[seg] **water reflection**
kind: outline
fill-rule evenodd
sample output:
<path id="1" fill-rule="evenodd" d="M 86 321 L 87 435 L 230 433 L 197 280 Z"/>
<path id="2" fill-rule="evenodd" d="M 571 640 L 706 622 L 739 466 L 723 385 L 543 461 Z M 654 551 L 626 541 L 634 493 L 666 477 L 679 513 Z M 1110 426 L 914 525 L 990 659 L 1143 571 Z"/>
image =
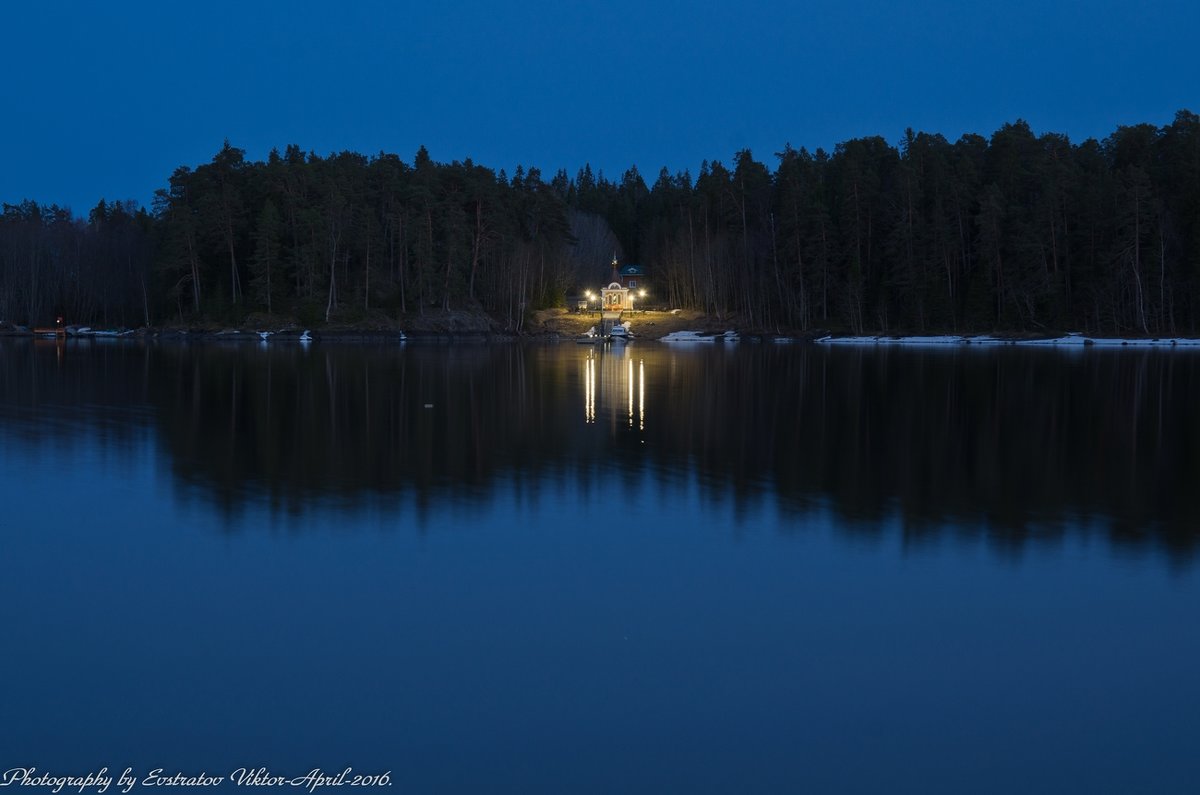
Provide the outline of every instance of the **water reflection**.
<path id="1" fill-rule="evenodd" d="M 597 389 L 602 393 L 601 409 L 615 418 L 624 405 L 627 426 L 632 429 L 635 425 L 635 386 L 637 394 L 637 430 L 645 430 L 645 365 L 643 356 L 637 356 L 624 344 L 605 349 L 589 346 L 583 361 L 583 397 L 585 422 L 592 425 L 596 420 Z M 637 362 L 635 375 L 635 358 Z"/>
<path id="2" fill-rule="evenodd" d="M 596 367 L 596 357 L 590 349 L 585 360 L 585 377 L 584 406 L 585 420 L 588 424 L 595 422 Z"/>
<path id="3" fill-rule="evenodd" d="M 1016 550 L 1034 540 L 1102 532 L 1115 544 L 1166 549 L 1178 562 L 1191 558 L 1200 525 L 1200 419 L 1192 409 L 1200 397 L 1200 358 L 1180 351 L 1112 351 L 1064 357 L 1053 351 L 913 351 L 754 346 L 677 350 L 651 343 L 597 350 L 591 346 L 359 347 L 263 345 L 46 344 L 13 339 L 0 344 L 0 436 L 6 446 L 66 445 L 85 437 L 120 446 L 151 430 L 175 478 L 228 512 L 256 502 L 294 513 L 317 499 L 351 506 L 369 494 L 412 500 L 425 511 L 450 503 L 487 505 L 498 482 L 536 485 L 569 480 L 583 488 L 616 469 L 623 478 L 651 478 L 678 493 L 694 478 L 705 500 L 730 501 L 740 510 L 769 505 L 798 521 L 816 511 L 831 511 L 844 532 L 873 534 L 896 519 L 907 543 L 920 544 L 985 531 L 1003 547 Z"/>

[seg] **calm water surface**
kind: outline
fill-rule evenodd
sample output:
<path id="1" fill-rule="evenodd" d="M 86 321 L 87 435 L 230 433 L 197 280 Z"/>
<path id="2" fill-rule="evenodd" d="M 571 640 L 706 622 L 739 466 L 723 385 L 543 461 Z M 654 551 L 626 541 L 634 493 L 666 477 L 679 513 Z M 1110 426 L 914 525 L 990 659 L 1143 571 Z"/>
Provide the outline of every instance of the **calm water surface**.
<path id="1" fill-rule="evenodd" d="M 1200 777 L 1200 566 L 1200 355 L 1164 351 L 846 350 L 783 346 L 677 349 L 646 342 L 603 352 L 579 345 L 476 347 L 202 346 L 0 341 L 0 655 L 0 770 L 23 765 L 70 774 L 100 767 L 219 773 L 254 765 L 297 776 L 316 767 L 392 773 L 393 791 L 419 793 L 1194 792 Z"/>

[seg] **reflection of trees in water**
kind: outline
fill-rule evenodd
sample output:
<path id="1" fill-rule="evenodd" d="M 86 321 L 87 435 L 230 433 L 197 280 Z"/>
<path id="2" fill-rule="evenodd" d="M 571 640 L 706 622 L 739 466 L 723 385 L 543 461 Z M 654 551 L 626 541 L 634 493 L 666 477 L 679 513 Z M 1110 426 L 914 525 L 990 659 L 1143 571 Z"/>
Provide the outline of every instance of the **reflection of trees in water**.
<path id="1" fill-rule="evenodd" d="M 123 452 L 133 449 L 152 426 L 153 416 L 149 409 L 147 368 L 148 352 L 142 347 L 125 344 L 65 342 L 39 339 L 0 340 L 0 444 L 22 445 L 31 453 L 51 448 L 64 466 L 71 466 L 70 456 L 75 442 L 84 439 Z"/>
<path id="2" fill-rule="evenodd" d="M 748 508 L 770 494 L 794 517 L 828 504 L 848 526 L 868 530 L 898 513 L 907 539 L 916 542 L 949 526 L 989 529 L 1001 545 L 1019 545 L 1029 538 L 1051 538 L 1088 516 L 1108 517 L 1115 541 L 1155 540 L 1181 551 L 1192 547 L 1200 515 L 1188 485 L 1196 481 L 1199 422 L 1192 416 L 1199 360 L 1186 353 L 1126 352 L 1069 356 L 1053 352 L 779 349 L 763 346 L 682 350 L 645 344 L 597 351 L 589 346 L 373 349 L 347 348 L 244 350 L 205 348 L 171 354 L 176 409 L 165 413 L 167 434 L 177 468 L 190 479 L 207 479 L 231 500 L 251 482 L 283 504 L 300 505 L 316 494 L 411 490 L 419 500 L 484 498 L 498 474 L 534 488 L 543 478 L 573 475 L 586 486 L 621 490 L 651 476 L 676 485 L 696 470 L 704 497 Z"/>
<path id="3" fill-rule="evenodd" d="M 881 519 L 896 510 L 912 539 L 948 525 L 987 527 L 1002 540 L 1013 544 L 1029 536 L 1051 537 L 1084 516 L 1109 516 L 1114 540 L 1155 539 L 1182 551 L 1194 545 L 1199 511 L 1189 492 L 1199 473 L 1195 459 L 1200 423 L 1190 410 L 1197 396 L 1196 373 L 1200 360 L 1187 353 L 1135 352 L 1091 352 L 1082 356 L 1003 349 L 984 352 L 867 350 L 811 353 L 805 360 L 801 377 L 780 384 L 801 408 L 791 421 L 781 409 L 775 471 L 782 500 L 802 511 L 804 497 L 828 497 L 837 510 L 857 519 Z"/>
<path id="4" fill-rule="evenodd" d="M 229 510 L 261 498 L 292 512 L 318 500 L 350 506 L 367 494 L 411 500 L 421 512 L 443 503 L 487 505 L 499 479 L 524 496 L 566 479 L 581 490 L 624 490 L 656 478 L 666 500 L 696 473 L 702 498 L 750 511 L 772 497 L 786 515 L 800 520 L 816 509 L 834 511 L 847 531 L 869 533 L 898 522 L 907 544 L 985 528 L 998 546 L 1011 547 L 1100 526 L 1117 543 L 1162 545 L 1177 554 L 1191 553 L 1197 539 L 1200 418 L 1194 418 L 1200 358 L 1184 352 L 1129 351 L 1076 354 L 1012 349 L 958 351 L 752 346 L 682 350 L 651 344 L 595 350 L 589 346 L 221 346 L 116 346 L 68 351 L 63 360 L 24 341 L 3 347 L 4 433 L 37 433 L 39 410 L 83 412 L 117 440 L 132 433 L 131 406 L 153 404 L 161 439 L 176 475 Z"/>
<path id="5" fill-rule="evenodd" d="M 275 346 L 253 349 L 209 346 L 163 352 L 163 434 L 178 474 L 189 481 L 212 485 L 223 504 L 237 502 L 246 491 L 266 493 L 274 504 L 298 509 L 315 498 L 351 499 L 362 492 L 411 492 L 421 502 L 448 496 L 463 500 L 482 499 L 497 472 L 534 477 L 556 466 L 573 447 L 559 438 L 563 425 L 541 420 L 568 405 L 567 383 L 532 377 L 531 349 L 513 345 L 495 348 L 473 347 L 380 348 Z"/>

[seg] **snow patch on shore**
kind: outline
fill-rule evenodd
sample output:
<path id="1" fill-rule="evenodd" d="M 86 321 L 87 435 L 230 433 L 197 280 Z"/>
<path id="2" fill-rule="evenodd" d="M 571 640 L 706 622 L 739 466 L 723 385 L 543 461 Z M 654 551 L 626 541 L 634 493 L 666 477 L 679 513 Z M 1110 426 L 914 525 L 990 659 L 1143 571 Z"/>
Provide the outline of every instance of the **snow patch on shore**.
<path id="1" fill-rule="evenodd" d="M 922 336 L 902 336 L 898 337 L 884 336 L 834 337 L 830 336 L 819 338 L 815 342 L 834 345 L 908 345 L 912 346 L 933 345 L 998 345 L 1011 344 L 1010 340 L 987 336 L 939 335 L 926 335 Z"/>
<path id="2" fill-rule="evenodd" d="M 1078 347 L 1090 346 L 1103 347 L 1179 347 L 1200 348 L 1200 339 L 1175 337 L 1171 338 L 1136 339 L 1087 337 L 1080 334 L 1069 334 L 1063 337 L 1040 339 L 1008 339 L 985 335 L 974 336 L 956 335 L 912 336 L 888 336 L 824 337 L 814 341 L 818 343 L 834 345 L 900 345 L 913 346 L 956 345 L 998 346 L 1002 345 L 1025 346 Z"/>

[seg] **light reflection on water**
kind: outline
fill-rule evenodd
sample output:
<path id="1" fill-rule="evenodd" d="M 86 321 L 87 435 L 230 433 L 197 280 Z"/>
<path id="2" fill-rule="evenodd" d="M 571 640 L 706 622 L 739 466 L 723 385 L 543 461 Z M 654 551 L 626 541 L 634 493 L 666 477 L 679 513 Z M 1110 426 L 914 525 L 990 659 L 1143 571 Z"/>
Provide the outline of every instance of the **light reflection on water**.
<path id="1" fill-rule="evenodd" d="M 0 769 L 25 764 L 76 770 L 103 764 L 219 769 L 263 763 L 302 774 L 317 765 L 391 771 L 409 792 L 1186 791 L 1198 774 L 1190 739 L 1200 735 L 1200 639 L 1194 631 L 1197 447 L 1197 358 L 1176 352 L 1055 353 L 832 351 L 764 346 L 677 351 L 661 345 L 485 347 L 111 346 L 46 349 L 17 341 L 0 343 L 1 621 L 10 639 L 0 697 Z"/>
<path id="2" fill-rule="evenodd" d="M 635 427 L 635 386 L 637 394 L 636 413 L 638 430 L 645 430 L 645 364 L 643 356 L 637 356 L 626 343 L 605 349 L 589 345 L 582 362 L 584 388 L 582 396 L 583 400 L 585 421 L 590 424 L 597 420 L 597 395 L 599 391 L 601 412 L 617 418 L 624 403 L 627 426 L 631 429 Z M 638 367 L 635 374 L 635 359 Z"/>
<path id="3" fill-rule="evenodd" d="M 652 479 L 668 489 L 678 476 L 699 478 L 705 499 L 775 503 L 784 514 L 801 514 L 816 504 L 832 504 L 842 524 L 872 524 L 896 513 L 912 537 L 970 526 L 1019 544 L 1046 528 L 1065 535 L 1100 525 L 1116 547 L 1151 545 L 1182 566 L 1193 558 L 1200 515 L 1191 487 L 1200 477 L 1200 419 L 1195 417 L 1197 358 L 1185 352 L 1131 351 L 1064 357 L 1053 351 L 917 351 L 711 346 L 677 349 L 662 345 L 423 348 L 260 346 L 47 345 L 9 342 L 0 365 L 0 427 L 8 444 L 33 457 L 50 441 L 68 447 L 81 437 L 99 433 L 105 446 L 121 450 L 150 435 L 177 481 L 191 485 L 225 511 L 258 499 L 294 511 L 332 496 L 348 506 L 373 495 L 406 497 L 429 507 L 465 500 L 486 504 L 501 476 L 526 485 L 566 477 L 578 482 Z M 583 402 L 583 422 L 571 409 Z"/>
<path id="4" fill-rule="evenodd" d="M 873 524 L 898 513 L 906 535 L 943 534 L 950 528 L 973 527 L 1019 544 L 1040 532 L 1068 534 L 1101 525 L 1116 547 L 1149 545 L 1184 566 L 1194 557 L 1200 513 L 1191 488 L 1200 476 L 1200 420 L 1195 415 L 1197 358 L 1185 352 L 1102 352 L 1065 358 L 1054 351 L 915 351 L 711 346 L 677 349 L 651 344 L 620 346 L 340 348 L 265 346 L 45 345 L 9 342 L 0 365 L 0 428 L 16 455 L 37 456 L 50 441 L 66 450 L 80 438 L 99 434 L 105 447 L 123 450 L 149 436 L 175 477 L 226 510 L 257 499 L 294 511 L 332 496 L 348 506 L 373 495 L 405 496 L 431 508 L 465 499 L 486 505 L 500 476 L 527 485 L 566 477 L 582 483 L 650 478 L 669 489 L 678 476 L 699 478 L 705 499 L 775 503 L 784 514 L 801 514 L 816 504 L 831 504 L 842 524 Z M 582 401 L 583 422 L 572 411 Z"/>

